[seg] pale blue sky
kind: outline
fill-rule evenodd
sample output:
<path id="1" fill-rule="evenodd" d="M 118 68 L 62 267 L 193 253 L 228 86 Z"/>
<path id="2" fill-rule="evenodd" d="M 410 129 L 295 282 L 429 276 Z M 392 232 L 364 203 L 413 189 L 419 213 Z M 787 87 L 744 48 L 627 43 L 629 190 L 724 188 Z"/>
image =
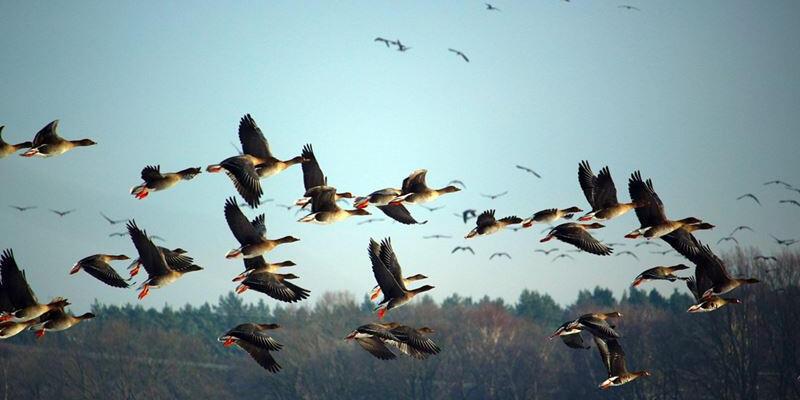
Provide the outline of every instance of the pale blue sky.
<path id="1" fill-rule="evenodd" d="M 449 255 L 470 229 L 451 214 L 467 208 L 497 208 L 499 216 L 514 214 L 524 217 L 546 207 L 587 206 L 576 179 L 578 161 L 588 158 L 596 171 L 609 164 L 622 200 L 628 198 L 626 179 L 636 168 L 652 179 L 671 217 L 697 216 L 718 225 L 717 231 L 699 233 L 700 240 L 712 243 L 739 224 L 753 225 L 757 233 L 740 232 L 741 243 L 776 251 L 767 234 L 799 238 L 800 208 L 776 203 L 800 195 L 762 182 L 778 178 L 800 186 L 798 155 L 800 115 L 800 2 L 712 1 L 631 2 L 643 12 L 619 10 L 615 1 L 496 2 L 503 12 L 486 12 L 482 1 L 412 2 L 9 2 L 0 2 L 0 119 L 7 141 L 28 140 L 51 119 L 61 119 L 60 132 L 65 138 L 92 138 L 100 144 L 52 159 L 26 159 L 14 156 L 0 160 L 0 248 L 12 248 L 41 299 L 63 294 L 82 309 L 95 298 L 107 303 L 136 302 L 135 292 L 109 288 L 85 274 L 67 275 L 78 258 L 100 252 L 136 255 L 130 240 L 107 237 L 121 226 L 110 227 L 97 213 L 135 218 L 141 227 L 168 239 L 167 246 L 187 248 L 205 270 L 149 295 L 144 306 L 208 302 L 236 287 L 230 280 L 243 266 L 222 256 L 236 244 L 223 219 L 224 198 L 236 193 L 226 176 L 206 174 L 139 202 L 128 194 L 146 164 L 160 164 L 165 172 L 215 163 L 231 155 L 239 117 L 251 112 L 280 158 L 296 156 L 304 143 L 312 143 L 331 185 L 361 194 L 397 184 L 414 169 L 427 168 L 431 187 L 461 178 L 469 189 L 436 201 L 447 207 L 434 213 L 413 206 L 412 213 L 429 224 L 409 227 L 386 222 L 359 226 L 356 219 L 329 226 L 296 224 L 297 216 L 273 205 L 291 202 L 303 192 L 300 167 L 262 182 L 266 197 L 277 201 L 262 206 L 271 236 L 295 235 L 302 240 L 272 252 L 271 261 L 294 260 L 300 285 L 311 290 L 313 302 L 325 291 L 348 290 L 361 297 L 374 283 L 365 249 L 369 238 L 391 236 L 406 272 L 427 274 L 437 300 L 452 294 L 501 296 L 513 302 L 524 287 L 549 293 L 562 304 L 572 302 L 580 289 L 606 285 L 620 295 L 639 271 L 649 266 L 682 262 L 679 257 L 651 255 L 649 247 L 637 249 L 642 262 L 623 257 L 576 256 L 572 262 L 532 253 L 542 236 L 539 228 L 471 240 L 478 256 Z M 623 241 L 622 235 L 639 225 L 632 214 L 611 222 L 597 236 L 608 241 Z M 403 54 L 372 41 L 377 36 L 400 39 L 412 49 Z M 747 191 L 760 195 L 764 207 L 734 199 Z M 540 181 L 513 168 L 516 163 L 531 166 L 545 177 Z M 514 260 L 487 262 L 493 251 L 508 251 Z M 20 214 L 7 204 L 38 205 L 39 209 Z M 473 62 L 466 63 L 446 50 L 449 46 L 464 51 Z M 79 209 L 61 220 L 47 208 Z M 492 202 L 478 194 L 506 191 L 510 194 Z M 451 240 L 421 240 L 434 233 L 453 235 Z M 267 297 L 247 292 L 247 301 Z M 674 286 L 656 283 L 667 294 Z"/>

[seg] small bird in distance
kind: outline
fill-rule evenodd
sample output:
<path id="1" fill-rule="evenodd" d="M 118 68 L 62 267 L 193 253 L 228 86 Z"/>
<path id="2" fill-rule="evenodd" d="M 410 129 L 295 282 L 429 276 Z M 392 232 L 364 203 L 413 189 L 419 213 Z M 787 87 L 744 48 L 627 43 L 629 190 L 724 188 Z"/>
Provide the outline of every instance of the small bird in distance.
<path id="1" fill-rule="evenodd" d="M 452 52 L 461 57 L 464 61 L 469 62 L 469 58 L 462 52 L 458 50 L 450 48 L 448 48 L 448 51 Z"/>

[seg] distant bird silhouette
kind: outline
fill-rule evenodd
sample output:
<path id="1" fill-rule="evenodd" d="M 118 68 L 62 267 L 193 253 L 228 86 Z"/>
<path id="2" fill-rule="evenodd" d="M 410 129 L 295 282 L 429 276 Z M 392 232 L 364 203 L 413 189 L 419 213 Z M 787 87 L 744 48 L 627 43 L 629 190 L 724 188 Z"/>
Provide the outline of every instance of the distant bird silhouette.
<path id="1" fill-rule="evenodd" d="M 558 251 L 558 248 L 552 248 L 548 250 L 538 249 L 534 250 L 535 253 L 542 253 L 546 256 L 553 252 Z"/>
<path id="2" fill-rule="evenodd" d="M 101 212 L 100 211 L 100 215 L 108 222 L 112 225 L 113 225 L 125 222 L 127 221 L 126 219 L 118 220 L 114 220 L 109 217 L 103 213 Z"/>
<path id="3" fill-rule="evenodd" d="M 452 254 L 458 251 L 468 251 L 474 255 L 475 253 L 471 246 L 457 246 L 451 251 L 451 255 Z"/>
<path id="4" fill-rule="evenodd" d="M 486 10 L 493 11 L 501 11 L 500 9 L 496 7 L 489 3 L 485 3 L 486 7 Z"/>
<path id="5" fill-rule="evenodd" d="M 157 235 L 151 235 L 148 237 L 152 240 L 159 240 L 163 242 L 167 241 L 163 238 Z"/>
<path id="6" fill-rule="evenodd" d="M 754 232 L 754 230 L 748 226 L 746 226 L 742 225 L 737 227 L 731 232 L 729 236 L 733 236 L 736 233 L 741 230 L 748 230 L 752 232 Z"/>
<path id="7" fill-rule="evenodd" d="M 470 219 L 478 217 L 477 216 L 477 211 L 474 209 L 467 209 L 462 212 L 460 216 L 462 217 L 464 223 L 466 224 Z"/>
<path id="8" fill-rule="evenodd" d="M 666 255 L 675 251 L 672 249 L 666 249 L 668 250 L 658 251 L 654 251 L 649 253 L 654 254 Z"/>
<path id="9" fill-rule="evenodd" d="M 481 193 L 481 196 L 494 200 L 507 194 L 508 194 L 508 191 L 504 191 L 504 192 L 496 194 L 485 194 Z"/>
<path id="10" fill-rule="evenodd" d="M 394 42 L 381 37 L 378 37 L 373 40 L 376 42 L 382 42 L 387 46 L 385 47 L 389 48 L 391 44 L 394 44 Z"/>
<path id="11" fill-rule="evenodd" d="M 493 253 L 489 258 L 489 260 L 491 260 L 496 257 L 507 257 L 508 259 L 512 259 L 512 258 L 508 253 L 504 252 L 495 252 L 497 253 Z"/>
<path id="12" fill-rule="evenodd" d="M 568 258 L 574 260 L 574 257 L 573 257 L 568 254 L 560 254 L 553 258 L 551 262 L 554 262 L 558 260 L 559 259 L 564 258 Z"/>
<path id="13" fill-rule="evenodd" d="M 776 257 L 772 256 L 768 256 L 758 255 L 760 256 L 755 256 L 753 259 L 757 261 L 759 260 L 768 261 L 773 261 L 777 262 L 778 261 Z"/>
<path id="14" fill-rule="evenodd" d="M 13 208 L 21 212 L 27 211 L 28 210 L 38 208 L 35 206 L 23 206 L 9 205 L 9 207 Z"/>
<path id="15" fill-rule="evenodd" d="M 452 236 L 437 234 L 433 234 L 435 235 L 423 236 L 423 239 L 447 239 L 452 238 Z"/>
<path id="16" fill-rule="evenodd" d="M 76 209 L 66 210 L 67 211 L 62 211 L 51 209 L 50 210 L 50 211 L 56 214 L 60 217 L 63 217 L 75 211 L 76 211 Z"/>
<path id="17" fill-rule="evenodd" d="M 770 235 L 776 242 L 779 245 L 787 246 L 787 247 L 792 245 L 798 242 L 797 239 L 780 239 L 772 235 Z"/>
<path id="18" fill-rule="evenodd" d="M 423 205 L 419 205 L 422 207 L 426 209 L 431 212 L 433 212 L 440 209 L 444 208 L 446 206 L 431 207 Z"/>
<path id="19" fill-rule="evenodd" d="M 382 218 L 371 218 L 357 223 L 357 225 L 361 225 L 375 222 L 379 222 L 385 220 Z"/>
<path id="20" fill-rule="evenodd" d="M 457 185 L 455 184 L 462 186 L 462 188 L 466 189 L 466 185 L 460 180 L 453 180 L 449 182 L 448 185 Z"/>
<path id="21" fill-rule="evenodd" d="M 781 180 L 775 180 L 771 181 L 764 183 L 765 187 L 767 185 L 779 184 L 782 185 L 787 188 L 792 188 L 792 185 L 789 184 Z"/>
<path id="22" fill-rule="evenodd" d="M 793 204 L 800 207 L 800 202 L 799 202 L 796 200 L 790 199 L 792 200 L 780 200 L 779 203 L 788 204 Z"/>
<path id="23" fill-rule="evenodd" d="M 737 200 L 740 200 L 746 198 L 750 198 L 754 200 L 757 204 L 761 205 L 760 201 L 756 196 L 751 193 L 748 193 L 738 197 Z"/>
<path id="24" fill-rule="evenodd" d="M 628 5 L 619 5 L 618 8 L 620 8 L 633 11 L 641 11 L 640 9 L 634 6 Z"/>
<path id="25" fill-rule="evenodd" d="M 290 211 L 294 206 L 294 205 L 276 204 L 277 207 L 284 208 L 288 211 Z"/>
<path id="26" fill-rule="evenodd" d="M 630 251 L 621 251 L 623 252 L 616 253 L 615 256 L 619 256 L 625 254 L 623 255 L 628 255 L 632 257 L 638 261 L 639 259 L 637 255 Z"/>
<path id="27" fill-rule="evenodd" d="M 724 237 L 718 240 L 716 244 L 718 244 L 718 245 L 723 242 L 730 241 L 731 241 L 735 242 L 738 247 L 739 243 L 737 239 L 735 237 L 731 236 L 726 236 L 728 237 Z"/>
<path id="28" fill-rule="evenodd" d="M 128 233 L 126 232 L 115 232 L 108 235 L 110 237 L 123 237 L 128 235 Z"/>
<path id="29" fill-rule="evenodd" d="M 640 242 L 635 245 L 634 247 L 638 247 L 647 245 L 651 245 L 659 247 L 661 247 L 661 246 L 658 242 L 650 241 L 643 241 L 645 242 Z"/>
<path id="30" fill-rule="evenodd" d="M 572 245 L 580 249 L 596 255 L 607 255 L 612 254 L 613 249 L 602 243 L 592 236 L 588 230 L 603 228 L 604 225 L 597 223 L 588 224 L 570 223 L 564 223 L 551 229 L 547 236 L 541 239 L 540 242 L 545 242 L 555 238 L 561 241 Z"/>
<path id="31" fill-rule="evenodd" d="M 541 178 L 540 174 L 539 174 L 535 171 L 527 167 L 519 165 L 516 165 L 516 168 L 527 172 L 534 175 L 535 177 L 540 178 Z"/>
<path id="32" fill-rule="evenodd" d="M 447 50 L 456 54 L 462 58 L 467 62 L 469 62 L 469 60 L 467 56 L 462 52 L 458 50 L 450 48 Z"/>
<path id="33" fill-rule="evenodd" d="M 613 243 L 606 243 L 606 245 L 611 247 L 624 246 L 627 244 L 623 243 L 611 242 Z"/>

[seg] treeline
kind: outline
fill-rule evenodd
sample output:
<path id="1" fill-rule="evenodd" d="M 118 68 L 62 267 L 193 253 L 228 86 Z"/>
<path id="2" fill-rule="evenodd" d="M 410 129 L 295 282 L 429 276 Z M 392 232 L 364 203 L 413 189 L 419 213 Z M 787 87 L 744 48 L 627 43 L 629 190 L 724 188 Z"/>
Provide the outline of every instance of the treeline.
<path id="1" fill-rule="evenodd" d="M 263 302 L 245 305 L 233 292 L 220 298 L 217 304 L 157 310 L 127 305 L 123 307 L 94 304 L 93 311 L 99 317 L 63 333 L 49 333 L 40 341 L 25 333 L 0 343 L 0 394 L 7 398 L 113 398 L 136 399 L 187 398 L 244 399 L 391 398 L 448 399 L 452 398 L 571 399 L 614 398 L 637 399 L 777 399 L 800 398 L 800 252 L 783 253 L 777 262 L 752 262 L 753 251 L 725 257 L 732 274 L 758 277 L 763 283 L 732 292 L 744 302 L 707 314 L 686 314 L 694 298 L 677 290 L 666 298 L 654 290 L 630 290 L 617 299 L 609 289 L 581 290 L 575 303 L 562 308 L 547 294 L 524 290 L 514 305 L 499 299 L 475 299 L 453 295 L 438 304 L 428 297 L 390 312 L 386 319 L 435 329 L 434 339 L 443 349 L 442 353 L 423 362 L 405 357 L 390 362 L 374 359 L 354 343 L 343 339 L 352 329 L 374 319 L 368 299 L 358 300 L 349 293 L 329 293 L 312 305 L 270 306 Z M 629 368 L 650 370 L 652 376 L 606 392 L 596 388 L 606 377 L 597 349 L 575 350 L 545 338 L 561 323 L 584 312 L 618 310 L 624 315 L 617 323 Z M 233 325 L 249 321 L 281 323 L 274 336 L 285 348 L 273 355 L 283 368 L 276 376 L 263 371 L 244 352 L 222 346 L 215 339 Z"/>

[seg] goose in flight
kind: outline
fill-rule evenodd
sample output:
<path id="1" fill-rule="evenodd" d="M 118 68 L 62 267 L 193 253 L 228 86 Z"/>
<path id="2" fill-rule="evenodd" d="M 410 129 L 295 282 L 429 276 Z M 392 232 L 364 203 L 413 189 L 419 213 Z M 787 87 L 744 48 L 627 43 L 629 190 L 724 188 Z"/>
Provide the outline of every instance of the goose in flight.
<path id="1" fill-rule="evenodd" d="M 493 253 L 489 258 L 489 260 L 491 260 L 496 257 L 500 258 L 501 257 L 505 257 L 509 259 L 509 260 L 513 258 L 507 253 L 505 252 L 495 252 L 497 253 Z"/>
<path id="2" fill-rule="evenodd" d="M 58 210 L 50 209 L 50 211 L 58 215 L 59 217 L 63 217 L 67 215 L 76 211 L 76 209 L 67 210 L 63 211 Z"/>
<path id="3" fill-rule="evenodd" d="M 426 180 L 427 170 L 420 169 L 413 172 L 406 178 L 402 182 L 401 194 L 390 201 L 389 205 L 395 205 L 404 203 L 419 204 L 427 203 L 435 200 L 444 194 L 457 192 L 461 190 L 460 188 L 450 185 L 440 189 L 432 189 L 427 186 Z"/>
<path id="4" fill-rule="evenodd" d="M 180 171 L 167 173 L 161 173 L 159 164 L 154 166 L 147 166 L 143 168 L 140 175 L 143 183 L 130 189 L 130 193 L 140 200 L 145 198 L 149 195 L 150 191 L 159 191 L 168 189 L 176 185 L 182 180 L 191 180 L 202 171 L 199 167 L 186 168 Z"/>
<path id="5" fill-rule="evenodd" d="M 558 255 L 551 260 L 551 262 L 554 262 L 560 259 L 564 258 L 568 258 L 572 260 L 575 258 L 568 254 L 563 253 Z"/>
<path id="6" fill-rule="evenodd" d="M 249 290 L 253 290 L 267 295 L 277 300 L 285 302 L 292 303 L 305 299 L 310 295 L 310 291 L 294 284 L 289 280 L 298 279 L 299 277 L 293 274 L 282 274 L 278 273 L 280 268 L 296 266 L 293 261 L 286 261 L 275 263 L 267 263 L 263 256 L 256 257 L 243 260 L 245 271 L 234 278 L 232 282 L 241 282 L 236 289 L 237 295 Z"/>
<path id="7" fill-rule="evenodd" d="M 733 229 L 729 236 L 734 236 L 738 231 L 747 230 L 751 232 L 755 232 L 751 227 L 743 225 L 742 225 Z"/>
<path id="8" fill-rule="evenodd" d="M 553 252 L 558 251 L 558 248 L 552 248 L 547 250 L 541 249 L 537 249 L 533 251 L 536 253 L 542 253 L 546 256 L 550 256 L 548 255 Z"/>
<path id="9" fill-rule="evenodd" d="M 88 274 L 109 286 L 121 288 L 127 288 L 130 286 L 127 280 L 123 278 L 111 267 L 110 262 L 116 260 L 129 260 L 129 256 L 122 255 L 95 254 L 84 258 L 80 260 L 74 265 L 70 271 L 70 275 L 74 274 L 82 270 L 86 271 Z"/>
<path id="10" fill-rule="evenodd" d="M 348 210 L 340 208 L 336 202 L 336 188 L 328 186 L 319 186 L 306 193 L 311 195 L 311 201 L 312 205 L 310 214 L 309 214 L 297 221 L 300 222 L 311 222 L 319 224 L 329 224 L 347 219 L 352 216 L 363 216 L 372 215 L 368 211 L 362 208 L 357 208 Z"/>
<path id="11" fill-rule="evenodd" d="M 256 208 L 260 203 L 260 198 L 263 193 L 260 183 L 260 179 L 275 175 L 285 170 L 293 165 L 302 163 L 304 159 L 300 156 L 284 161 L 278 159 L 273 156 L 269 145 L 262 132 L 250 114 L 246 114 L 240 121 L 238 131 L 243 153 L 227 158 L 219 163 L 210 165 L 205 169 L 213 174 L 224 170 L 232 181 L 236 189 L 251 208 Z"/>
<path id="12" fill-rule="evenodd" d="M 756 202 L 759 205 L 761 205 L 760 201 L 756 196 L 751 193 L 747 193 L 738 197 L 737 200 L 741 200 L 747 198 L 749 198 Z"/>
<path id="13" fill-rule="evenodd" d="M 525 228 L 531 227 L 535 223 L 551 224 L 561 218 L 570 219 L 578 212 L 583 212 L 580 208 L 574 206 L 564 209 L 557 209 L 555 208 L 542 210 L 537 212 L 531 217 L 522 222 L 522 227 Z"/>
<path id="14" fill-rule="evenodd" d="M 434 287 L 429 285 L 425 285 L 415 289 L 407 289 L 397 257 L 392 247 L 391 241 L 388 238 L 383 240 L 380 244 L 371 239 L 369 245 L 368 252 L 371 262 L 374 276 L 383 294 L 383 298 L 376 308 L 379 319 L 382 319 L 387 311 L 404 305 L 410 301 L 418 294 L 434 289 Z"/>
<path id="15" fill-rule="evenodd" d="M 354 340 L 365 350 L 373 356 L 382 360 L 392 360 L 398 358 L 386 345 L 394 346 L 402 353 L 417 359 L 424 359 L 431 355 L 438 354 L 441 350 L 427 335 L 435 332 L 432 328 L 424 327 L 417 329 L 394 322 L 389 323 L 372 323 L 360 326 L 346 336 L 344 340 Z"/>
<path id="16" fill-rule="evenodd" d="M 481 196 L 494 200 L 507 194 L 508 194 L 508 191 L 506 191 L 496 194 L 487 194 L 481 193 Z"/>
<path id="17" fill-rule="evenodd" d="M 491 11 L 501 11 L 500 9 L 489 3 L 485 3 L 486 7 L 486 10 Z"/>
<path id="18" fill-rule="evenodd" d="M 780 245 L 788 247 L 798 242 L 798 240 L 796 239 L 780 239 L 770 234 L 770 235 L 777 244 Z"/>
<path id="19" fill-rule="evenodd" d="M 639 259 L 637 255 L 630 251 L 623 251 L 616 254 L 614 255 L 617 256 L 624 255 L 628 255 L 632 257 L 638 261 Z"/>
<path id="20" fill-rule="evenodd" d="M 253 258 L 260 256 L 271 251 L 278 246 L 283 244 L 296 242 L 300 240 L 292 236 L 287 236 L 277 239 L 267 239 L 266 234 L 267 233 L 266 226 L 265 215 L 261 214 L 251 221 L 246 217 L 239 207 L 235 199 L 231 197 L 226 202 L 224 208 L 224 213 L 226 221 L 233 235 L 241 246 L 228 252 L 226 256 L 227 259 L 242 257 L 246 259 Z"/>
<path id="21" fill-rule="evenodd" d="M 450 48 L 448 48 L 448 51 L 452 52 L 461 57 L 464 61 L 469 62 L 469 58 L 462 52 L 458 50 Z"/>
<path id="22" fill-rule="evenodd" d="M 732 241 L 738 246 L 740 245 L 738 241 L 735 237 L 731 236 L 726 236 L 728 237 L 723 237 L 716 242 L 717 246 L 718 245 L 723 242 Z"/>
<path id="23" fill-rule="evenodd" d="M 751 278 L 734 278 L 730 276 L 723 261 L 713 253 L 709 246 L 705 245 L 701 245 L 699 250 L 690 260 L 696 265 L 694 285 L 694 291 L 699 299 L 704 299 L 714 296 L 725 294 L 743 285 L 759 283 L 759 280 Z"/>
<path id="24" fill-rule="evenodd" d="M 636 287 L 642 283 L 649 280 L 667 280 L 671 282 L 678 280 L 688 280 L 689 278 L 680 277 L 674 274 L 675 272 L 688 269 L 689 267 L 683 264 L 679 264 L 671 266 L 659 266 L 648 269 L 639 274 L 634 280 L 631 286 Z"/>
<path id="25" fill-rule="evenodd" d="M 37 208 L 37 206 L 23 206 L 12 205 L 8 206 L 19 211 L 22 212 L 33 209 Z"/>
<path id="26" fill-rule="evenodd" d="M 520 165 L 516 165 L 516 168 L 522 170 L 531 174 L 538 178 L 541 178 L 541 175 L 535 171 L 527 167 Z"/>
<path id="27" fill-rule="evenodd" d="M 468 251 L 474 255 L 475 255 L 475 253 L 471 246 L 456 246 L 451 252 L 451 254 L 453 254 L 459 251 L 464 251 L 464 252 Z"/>
<path id="28" fill-rule="evenodd" d="M 505 217 L 498 220 L 495 217 L 495 209 L 485 211 L 478 216 L 476 222 L 476 227 L 471 230 L 465 237 L 467 239 L 477 236 L 483 236 L 495 233 L 511 225 L 518 224 L 522 222 L 521 218 L 514 216 Z"/>
<path id="29" fill-rule="evenodd" d="M 315 155 L 311 144 L 305 144 L 302 150 L 301 157 L 305 160 L 301 165 L 305 190 L 304 197 L 296 201 L 295 205 L 305 208 L 310 203 L 315 191 L 319 188 L 327 186 L 327 178 L 322 171 Z M 336 193 L 335 199 L 337 202 L 346 199 L 350 199 L 354 197 L 351 192 L 345 192 L 341 193 Z"/>
<path id="30" fill-rule="evenodd" d="M 106 215 L 102 212 L 100 212 L 100 214 L 109 224 L 114 225 L 128 221 L 126 220 L 128 219 L 116 220 L 112 219 Z"/>
<path id="31" fill-rule="evenodd" d="M 632 200 L 639 205 L 635 210 L 636 215 L 640 222 L 641 227 L 624 236 L 633 239 L 643 236 L 647 239 L 658 238 L 668 235 L 682 228 L 694 230 L 697 229 L 711 229 L 715 227 L 694 217 L 690 217 L 678 220 L 669 220 L 666 216 L 663 203 L 658 195 L 655 191 L 651 180 L 643 181 L 640 171 L 635 171 L 631 176 L 629 180 L 629 192 Z"/>
<path id="32" fill-rule="evenodd" d="M 56 132 L 59 121 L 55 120 L 40 130 L 35 136 L 29 150 L 20 155 L 24 157 L 49 157 L 61 155 L 77 147 L 84 147 L 96 145 L 97 143 L 89 139 L 73 140 L 67 140 L 60 137 Z"/>
<path id="33" fill-rule="evenodd" d="M 603 228 L 604 225 L 597 223 L 588 224 L 570 223 L 565 223 L 552 228 L 549 232 L 540 242 L 545 242 L 555 238 L 561 241 L 572 245 L 583 251 L 598 255 L 610 255 L 613 251 L 613 249 L 599 241 L 590 234 L 587 230 Z"/>
<path id="34" fill-rule="evenodd" d="M 150 288 L 161 288 L 170 284 L 176 281 L 187 273 L 204 269 L 189 262 L 178 265 L 170 265 L 166 259 L 164 253 L 156 246 L 153 243 L 144 230 L 139 229 L 134 220 L 127 222 L 127 227 L 129 235 L 136 248 L 139 255 L 139 262 L 145 269 L 148 275 L 148 279 L 137 289 L 141 291 L 138 296 L 139 301 L 150 293 Z"/>
<path id="35" fill-rule="evenodd" d="M 626 365 L 624 352 L 617 338 L 609 339 L 605 339 L 595 336 L 594 340 L 608 375 L 608 379 L 601 383 L 598 387 L 604 390 L 629 383 L 641 377 L 646 377 L 652 375 L 647 370 L 640 371 L 629 372 Z"/>
<path id="36" fill-rule="evenodd" d="M 767 182 L 766 181 L 763 185 L 768 186 L 766 185 L 771 185 L 778 184 L 782 185 L 787 188 L 792 188 L 792 185 L 789 184 L 784 181 L 780 180 L 775 180 Z"/>
<path id="37" fill-rule="evenodd" d="M 637 207 L 637 203 L 633 201 L 629 203 L 619 203 L 617 199 L 617 191 L 609 170 L 607 166 L 601 169 L 597 175 L 594 174 L 588 162 L 584 160 L 579 164 L 578 173 L 578 178 L 580 186 L 588 202 L 592 208 L 590 212 L 578 219 L 580 221 L 588 221 L 593 219 L 604 220 L 609 220 L 620 216 L 632 210 Z"/>
<path id="38" fill-rule="evenodd" d="M 634 6 L 628 5 L 619 5 L 618 8 L 634 11 L 641 11 L 640 9 Z"/>
<path id="39" fill-rule="evenodd" d="M 272 373 L 276 373 L 280 371 L 281 367 L 273 357 L 271 353 L 283 349 L 282 345 L 269 336 L 268 331 L 280 328 L 279 324 L 267 324 L 245 323 L 237 326 L 228 331 L 217 340 L 223 343 L 223 347 L 237 346 L 246 352 L 265 370 Z"/>

